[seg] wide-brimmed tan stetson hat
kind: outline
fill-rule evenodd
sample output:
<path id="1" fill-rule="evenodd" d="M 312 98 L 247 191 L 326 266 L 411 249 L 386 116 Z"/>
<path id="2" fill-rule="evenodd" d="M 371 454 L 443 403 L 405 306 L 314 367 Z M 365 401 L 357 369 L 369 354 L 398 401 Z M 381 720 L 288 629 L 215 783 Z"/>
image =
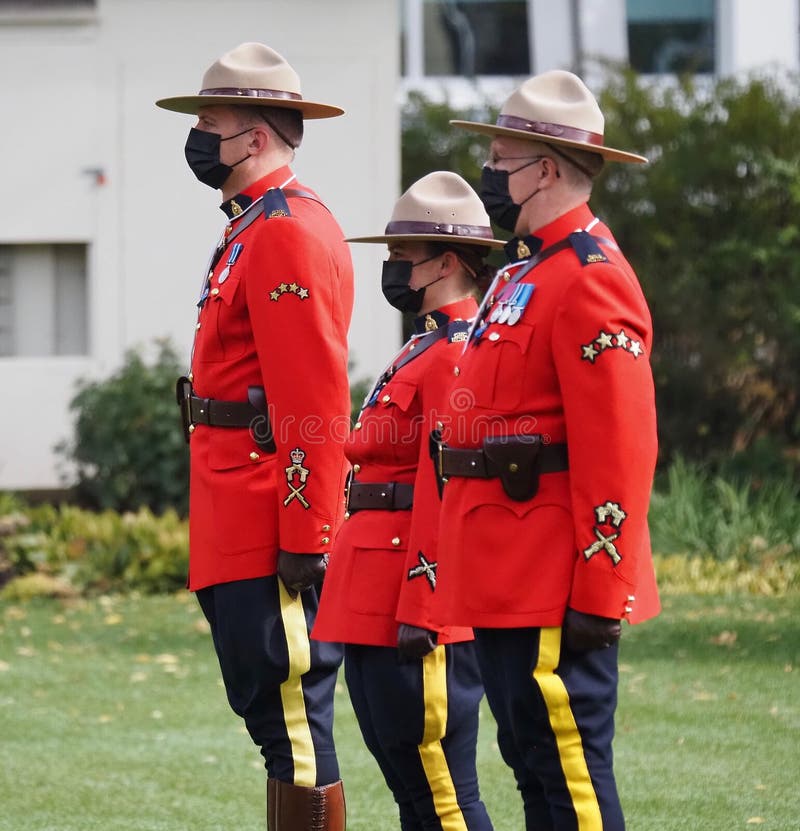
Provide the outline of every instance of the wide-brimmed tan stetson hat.
<path id="1" fill-rule="evenodd" d="M 644 156 L 604 146 L 604 118 L 594 97 L 581 79 L 572 73 L 562 70 L 552 70 L 530 78 L 511 94 L 504 104 L 495 124 L 454 120 L 450 124 L 472 131 L 493 136 L 505 136 L 574 148 L 599 154 L 606 160 L 635 163 L 647 163 Z"/>
<path id="2" fill-rule="evenodd" d="M 216 60 L 204 74 L 200 92 L 196 94 L 166 98 L 156 101 L 156 105 L 168 110 L 195 115 L 201 107 L 215 105 L 259 105 L 299 110 L 305 119 L 319 119 L 342 115 L 344 110 L 335 106 L 304 100 L 302 96 L 299 77 L 283 56 L 264 44 L 251 42 L 239 45 Z"/>
<path id="3" fill-rule="evenodd" d="M 461 176 L 451 172 L 437 171 L 420 178 L 398 199 L 391 217 L 382 235 L 348 238 L 346 242 L 389 243 L 395 241 L 430 241 L 457 244 L 478 245 L 501 248 L 505 243 L 501 240 L 494 239 L 489 217 L 478 195 Z"/>

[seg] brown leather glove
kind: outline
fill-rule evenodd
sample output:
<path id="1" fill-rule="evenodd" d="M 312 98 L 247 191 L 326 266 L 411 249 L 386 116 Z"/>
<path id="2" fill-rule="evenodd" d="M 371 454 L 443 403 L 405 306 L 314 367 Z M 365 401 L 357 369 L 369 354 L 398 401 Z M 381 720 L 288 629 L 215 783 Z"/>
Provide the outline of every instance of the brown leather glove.
<path id="1" fill-rule="evenodd" d="M 278 549 L 277 573 L 290 595 L 294 598 L 299 593 L 323 581 L 328 561 L 328 555 L 306 554 L 293 553 Z"/>
<path id="2" fill-rule="evenodd" d="M 420 659 L 435 649 L 437 645 L 438 633 L 422 628 L 408 624 L 400 623 L 398 631 L 398 651 L 401 662 L 409 662 Z"/>
<path id="3" fill-rule="evenodd" d="M 572 651 L 581 652 L 609 647 L 618 642 L 621 636 L 621 622 L 617 619 L 603 617 L 584 613 L 568 608 L 566 611 L 563 626 L 564 640 L 567 647 Z"/>

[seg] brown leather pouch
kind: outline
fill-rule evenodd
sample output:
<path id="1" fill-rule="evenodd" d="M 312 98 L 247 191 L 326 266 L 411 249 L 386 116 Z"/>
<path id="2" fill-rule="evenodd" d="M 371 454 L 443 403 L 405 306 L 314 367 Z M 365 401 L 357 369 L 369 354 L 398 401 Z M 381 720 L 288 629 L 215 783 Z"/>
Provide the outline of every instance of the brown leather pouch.
<path id="1" fill-rule="evenodd" d="M 487 463 L 488 472 L 499 477 L 505 493 L 514 501 L 526 501 L 532 499 L 538 491 L 540 467 L 539 462 L 539 455 L 541 447 L 541 437 L 537 435 L 486 437 L 483 442 L 483 448 Z"/>

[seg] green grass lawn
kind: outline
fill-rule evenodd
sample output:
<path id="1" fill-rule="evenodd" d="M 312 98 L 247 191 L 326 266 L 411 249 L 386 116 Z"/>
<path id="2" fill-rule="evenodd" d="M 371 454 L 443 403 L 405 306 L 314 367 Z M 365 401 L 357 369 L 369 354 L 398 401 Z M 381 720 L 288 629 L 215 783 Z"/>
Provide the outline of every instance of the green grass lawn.
<path id="1" fill-rule="evenodd" d="M 118 597 L 66 602 L 50 600 L 0 604 L 0 831 L 264 831 L 264 776 L 261 757 L 228 707 L 204 622 L 190 594 L 165 597 Z M 624 632 L 616 748 L 617 773 L 630 831 L 726 831 L 755 828 L 783 831 L 800 830 L 800 595 L 781 597 L 667 597 L 661 618 Z M 397 828 L 396 811 L 373 761 L 362 745 L 343 684 L 337 700 L 337 740 L 348 802 L 348 831 L 375 831 Z M 511 777 L 498 755 L 490 712 L 484 707 L 478 753 L 483 795 L 498 831 L 522 829 L 521 810 Z"/>

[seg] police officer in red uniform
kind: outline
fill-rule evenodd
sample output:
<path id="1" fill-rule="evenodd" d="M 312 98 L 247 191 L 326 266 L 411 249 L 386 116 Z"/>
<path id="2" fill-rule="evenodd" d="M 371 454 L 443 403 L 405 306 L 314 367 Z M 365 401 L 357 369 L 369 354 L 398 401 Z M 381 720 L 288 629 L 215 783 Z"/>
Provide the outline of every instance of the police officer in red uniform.
<path id="1" fill-rule="evenodd" d="M 487 696 L 498 725 L 498 741 L 505 761 L 513 768 L 522 797 L 527 831 L 620 831 L 625 827 L 611 763 L 618 676 L 618 645 L 622 621 L 642 622 L 660 611 L 646 522 L 657 448 L 653 383 L 649 361 L 652 344 L 651 318 L 636 277 L 610 232 L 586 204 L 604 160 L 638 163 L 647 159 L 604 145 L 604 118 L 585 83 L 567 71 L 551 71 L 527 80 L 507 99 L 495 124 L 453 122 L 492 138 L 480 191 L 491 219 L 517 236 L 507 247 L 511 260 L 491 285 L 454 372 L 456 384 L 440 428 L 439 472 L 445 481 L 439 539 L 437 601 L 444 621 L 473 627 Z"/>
<path id="2" fill-rule="evenodd" d="M 383 235 L 349 240 L 388 244 L 389 256 L 383 267 L 382 286 L 386 299 L 400 311 L 417 313 L 414 332 L 370 391 L 345 448 L 353 467 L 347 490 L 347 519 L 336 538 L 313 638 L 345 642 L 345 677 L 362 734 L 397 802 L 402 831 L 458 829 L 486 831 L 492 827 L 479 793 L 475 763 L 479 704 L 483 693 L 470 629 L 438 626 L 428 612 L 437 582 L 437 534 L 440 498 L 430 455 L 429 434 L 447 403 L 455 363 L 477 307 L 474 297 L 476 282 L 492 272 L 483 262 L 490 249 L 503 244 L 492 236 L 490 221 L 477 195 L 458 174 L 435 171 L 416 182 L 400 197 Z"/>
<path id="3" fill-rule="evenodd" d="M 204 276 L 190 374 L 179 382 L 178 395 L 191 452 L 189 589 L 195 591 L 210 626 L 231 708 L 241 716 L 266 762 L 269 830 L 344 829 L 344 799 L 332 734 L 333 694 L 342 649 L 308 639 L 318 606 L 318 591 L 340 515 L 346 463 L 342 452 L 349 412 L 346 339 L 353 299 L 351 258 L 339 226 L 317 195 L 297 181 L 290 165 L 303 134 L 303 120 L 341 115 L 341 109 L 303 99 L 297 75 L 281 55 L 261 43 L 244 43 L 216 60 L 205 74 L 199 94 L 159 100 L 161 108 L 198 115 L 185 146 L 186 161 L 199 180 L 221 190 L 227 223 Z"/>

